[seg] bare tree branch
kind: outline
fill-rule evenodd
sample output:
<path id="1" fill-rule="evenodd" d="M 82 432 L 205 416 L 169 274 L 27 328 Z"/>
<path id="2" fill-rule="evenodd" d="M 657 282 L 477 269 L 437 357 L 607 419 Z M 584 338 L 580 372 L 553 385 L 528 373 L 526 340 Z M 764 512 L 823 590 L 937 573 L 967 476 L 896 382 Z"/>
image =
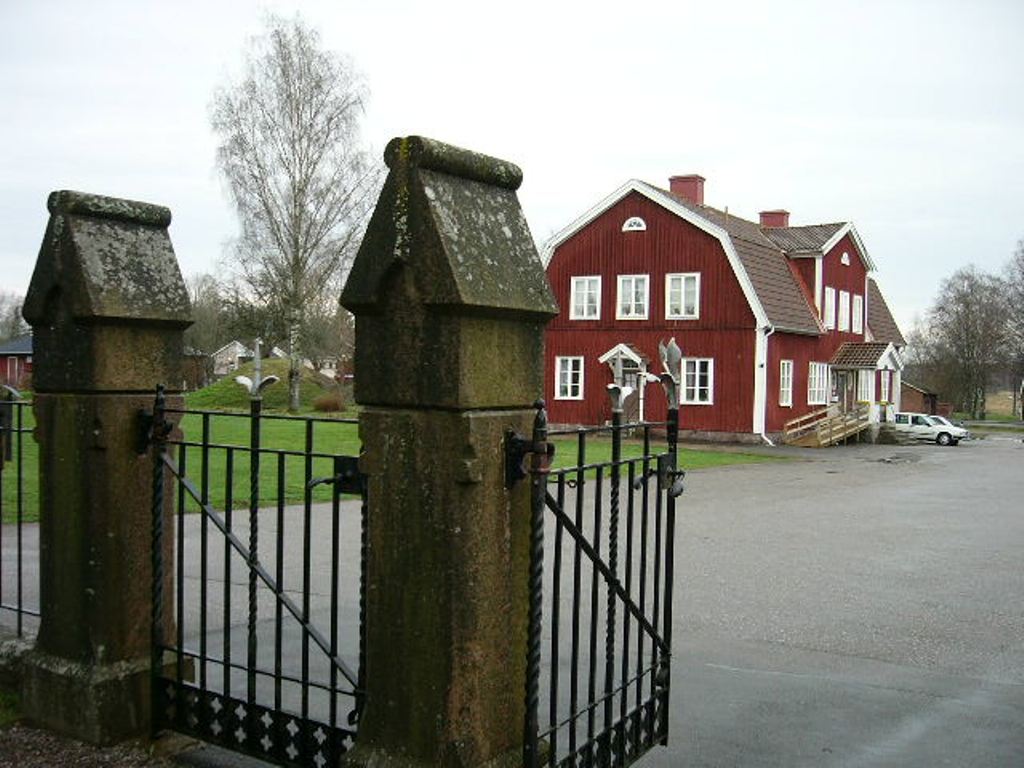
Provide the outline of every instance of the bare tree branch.
<path id="1" fill-rule="evenodd" d="M 317 33 L 297 18 L 268 17 L 266 35 L 255 40 L 249 52 L 244 80 L 216 90 L 211 109 L 211 123 L 220 140 L 216 159 L 239 216 L 240 232 L 231 252 L 238 275 L 255 298 L 280 317 L 287 330 L 292 363 L 290 407 L 298 408 L 298 371 L 305 341 L 324 337 L 325 317 L 336 317 L 336 292 L 352 261 L 381 177 L 379 165 L 371 160 L 359 141 L 359 125 L 367 92 L 363 80 L 347 59 L 323 50 Z"/>

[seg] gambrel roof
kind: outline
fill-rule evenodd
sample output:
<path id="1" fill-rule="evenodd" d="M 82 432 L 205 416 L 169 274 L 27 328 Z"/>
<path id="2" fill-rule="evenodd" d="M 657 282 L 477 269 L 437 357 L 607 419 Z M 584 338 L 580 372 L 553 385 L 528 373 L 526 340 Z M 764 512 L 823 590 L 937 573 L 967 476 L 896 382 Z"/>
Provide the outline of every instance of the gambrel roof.
<path id="1" fill-rule="evenodd" d="M 543 263 L 547 266 L 556 248 L 628 194 L 635 191 L 719 240 L 759 327 L 770 326 L 780 331 L 812 335 L 824 333 L 811 297 L 806 293 L 783 251 L 762 232 L 760 225 L 708 206 L 698 205 L 670 192 L 638 180 L 630 180 L 556 235 L 546 244 L 542 254 Z"/>

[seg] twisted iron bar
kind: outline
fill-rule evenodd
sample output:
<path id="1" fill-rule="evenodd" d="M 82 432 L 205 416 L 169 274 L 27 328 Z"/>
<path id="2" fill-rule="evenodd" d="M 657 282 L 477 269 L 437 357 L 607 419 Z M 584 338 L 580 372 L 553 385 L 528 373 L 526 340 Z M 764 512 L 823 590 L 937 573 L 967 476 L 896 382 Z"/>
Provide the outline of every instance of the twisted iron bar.
<path id="1" fill-rule="evenodd" d="M 529 575 L 526 708 L 524 750 L 524 768 L 538 768 L 540 760 L 538 745 L 539 725 L 539 689 L 541 668 L 542 592 L 544 545 L 543 533 L 548 469 L 547 416 L 544 400 L 538 400 L 535 404 L 537 411 L 533 422 L 531 460 L 530 465 L 531 487 L 530 552 Z"/>
<path id="2" fill-rule="evenodd" d="M 163 565 L 164 493 L 164 466 L 163 457 L 166 452 L 166 442 L 171 428 L 165 417 L 166 400 L 164 386 L 158 385 L 155 397 L 150 434 L 153 455 L 151 525 L 151 553 L 152 587 L 151 622 L 151 677 L 150 681 L 151 715 L 151 728 L 153 736 L 158 732 L 160 706 L 159 681 L 162 669 L 164 634 L 164 569 Z"/>
<path id="3" fill-rule="evenodd" d="M 250 435 L 250 473 L 249 536 L 248 559 L 249 573 L 247 655 L 247 698 L 250 705 L 250 712 L 254 712 L 251 706 L 255 703 L 256 695 L 257 636 L 256 632 L 257 604 L 258 528 L 260 449 L 261 442 L 260 429 L 260 419 L 262 407 L 262 400 L 255 396 L 250 403 L 251 430 Z"/>

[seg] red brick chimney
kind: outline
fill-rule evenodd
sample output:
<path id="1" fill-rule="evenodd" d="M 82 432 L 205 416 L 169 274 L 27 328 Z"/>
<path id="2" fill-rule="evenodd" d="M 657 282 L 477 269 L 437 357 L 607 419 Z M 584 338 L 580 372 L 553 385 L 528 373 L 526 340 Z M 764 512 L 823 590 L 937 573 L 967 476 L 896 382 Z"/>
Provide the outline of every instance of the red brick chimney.
<path id="1" fill-rule="evenodd" d="M 785 210 L 780 209 L 776 210 L 760 211 L 760 225 L 764 228 L 781 228 L 789 226 L 789 212 Z"/>
<path id="2" fill-rule="evenodd" d="M 699 205 L 704 205 L 704 186 L 705 178 L 699 175 L 691 174 L 692 175 L 673 176 L 669 178 L 670 190 L 673 194 L 681 197 L 690 202 Z"/>

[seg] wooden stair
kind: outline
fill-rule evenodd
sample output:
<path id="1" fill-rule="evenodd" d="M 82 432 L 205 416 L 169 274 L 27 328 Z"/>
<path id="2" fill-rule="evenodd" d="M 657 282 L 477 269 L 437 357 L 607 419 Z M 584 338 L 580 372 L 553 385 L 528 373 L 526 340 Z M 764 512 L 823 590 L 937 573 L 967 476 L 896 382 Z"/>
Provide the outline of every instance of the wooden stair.
<path id="1" fill-rule="evenodd" d="M 812 412 L 801 417 L 791 420 L 784 425 L 784 440 L 785 444 L 809 447 L 826 447 L 845 441 L 870 427 L 869 408 L 868 404 L 860 404 L 853 409 L 845 412 L 836 406 L 832 406 Z"/>

